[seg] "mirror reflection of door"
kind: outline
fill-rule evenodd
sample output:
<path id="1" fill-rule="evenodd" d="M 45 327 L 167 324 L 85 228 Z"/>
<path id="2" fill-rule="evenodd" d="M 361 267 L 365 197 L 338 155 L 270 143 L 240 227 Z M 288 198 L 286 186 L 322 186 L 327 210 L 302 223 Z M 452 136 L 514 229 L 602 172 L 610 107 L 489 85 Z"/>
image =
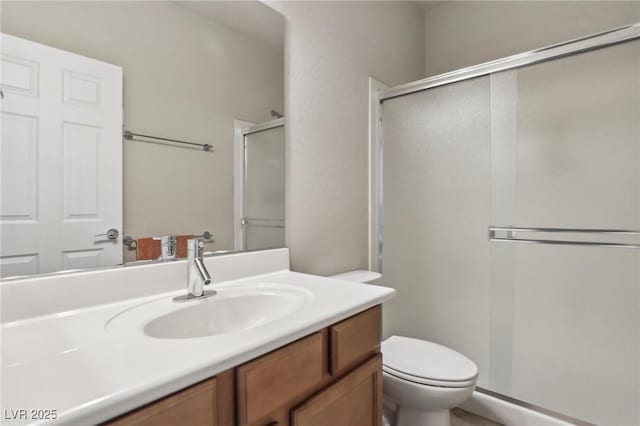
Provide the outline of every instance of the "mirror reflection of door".
<path id="1" fill-rule="evenodd" d="M 205 240 L 205 254 L 243 249 L 242 241 L 236 245 L 239 223 L 234 201 L 243 196 L 234 190 L 234 120 L 238 117 L 251 121 L 241 128 L 273 119 L 273 110 L 284 111 L 284 16 L 260 1 L 199 1 L 161 2 L 63 1 L 31 2 L 2 0 L 2 37 L 0 48 L 3 98 L 0 102 L 2 133 L 1 148 L 0 279 L 66 270 L 74 270 L 136 262 L 166 261 L 186 257 L 186 240 L 193 237 Z M 252 233 L 248 235 L 248 246 L 254 247 Z"/>
<path id="2" fill-rule="evenodd" d="M 284 118 L 279 118 L 268 122 L 252 125 L 242 129 L 241 150 L 236 150 L 241 156 L 235 167 L 241 167 L 241 182 L 237 182 L 237 187 L 241 194 L 241 206 L 236 210 L 239 217 L 238 237 L 236 239 L 237 249 L 252 250 L 273 248 L 285 246 L 285 147 Z"/>
<path id="3" fill-rule="evenodd" d="M 2 56 L 1 145 L 0 152 L 2 169 L 0 219 L 1 228 L 0 273 L 2 277 L 120 264 L 122 260 L 122 81 L 122 68 L 2 33 Z"/>

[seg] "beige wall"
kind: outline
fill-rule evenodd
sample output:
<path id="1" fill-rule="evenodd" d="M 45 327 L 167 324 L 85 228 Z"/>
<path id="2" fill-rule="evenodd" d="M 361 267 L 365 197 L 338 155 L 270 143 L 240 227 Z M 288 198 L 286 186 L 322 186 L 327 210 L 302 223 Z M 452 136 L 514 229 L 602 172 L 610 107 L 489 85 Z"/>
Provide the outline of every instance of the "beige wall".
<path id="1" fill-rule="evenodd" d="M 425 14 L 425 70 L 427 76 L 438 74 L 579 37 L 621 26 L 640 20 L 640 1 L 628 1 L 447 1 L 428 9 Z"/>
<path id="2" fill-rule="evenodd" d="M 372 76 L 391 85 L 423 77 L 424 20 L 422 11 L 413 4 L 401 2 L 278 2 L 268 3 L 286 16 L 287 24 L 286 43 L 287 163 L 287 244 L 291 251 L 292 268 L 297 271 L 326 274 L 367 267 L 367 230 L 368 212 L 367 191 L 368 77 Z"/>
<path id="3" fill-rule="evenodd" d="M 260 122 L 270 119 L 269 110 L 284 110 L 284 53 L 168 2 L 10 2 L 2 1 L 2 31 L 17 36 L 124 67 L 124 127 L 137 132 L 213 144 L 214 153 L 149 143 L 124 142 L 124 231 L 136 237 L 169 234 L 199 233 L 206 230 L 213 233 L 216 243 L 208 246 L 210 250 L 233 248 L 233 119 Z"/>

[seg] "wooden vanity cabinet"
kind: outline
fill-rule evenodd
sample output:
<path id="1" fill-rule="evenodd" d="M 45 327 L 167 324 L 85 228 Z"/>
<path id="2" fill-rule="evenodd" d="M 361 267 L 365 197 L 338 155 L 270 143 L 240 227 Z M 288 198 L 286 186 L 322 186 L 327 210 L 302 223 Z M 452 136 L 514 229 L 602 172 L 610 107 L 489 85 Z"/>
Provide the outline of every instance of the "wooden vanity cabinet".
<path id="1" fill-rule="evenodd" d="M 247 426 L 382 426 L 382 356 L 380 352 L 381 324 L 381 306 L 376 306 L 219 375 L 190 387 L 107 423 L 116 426 L 178 425 Z"/>
<path id="2" fill-rule="evenodd" d="M 335 425 L 352 426 L 378 426 L 382 422 L 382 368 L 380 350 L 381 328 L 381 306 L 376 306 L 236 368 L 236 394 L 238 426 L 331 426 Z M 361 415 L 363 411 L 367 411 L 367 415 Z"/>

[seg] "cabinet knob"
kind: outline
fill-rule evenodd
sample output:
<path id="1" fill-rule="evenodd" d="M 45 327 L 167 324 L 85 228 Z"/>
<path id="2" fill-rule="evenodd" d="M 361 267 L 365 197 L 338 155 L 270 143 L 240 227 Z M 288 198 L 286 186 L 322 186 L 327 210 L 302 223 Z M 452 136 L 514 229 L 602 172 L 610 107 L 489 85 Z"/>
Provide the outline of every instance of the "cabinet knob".
<path id="1" fill-rule="evenodd" d="M 276 426 L 278 425 L 278 421 L 272 421 L 268 423 L 264 426 Z"/>

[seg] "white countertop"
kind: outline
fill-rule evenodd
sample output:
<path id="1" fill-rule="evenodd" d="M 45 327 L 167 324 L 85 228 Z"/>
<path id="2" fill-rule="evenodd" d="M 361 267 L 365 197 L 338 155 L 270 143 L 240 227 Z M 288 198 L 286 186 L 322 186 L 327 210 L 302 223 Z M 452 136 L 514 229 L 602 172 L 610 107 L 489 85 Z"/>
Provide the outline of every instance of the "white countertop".
<path id="1" fill-rule="evenodd" d="M 57 410 L 57 419 L 40 423 L 84 425 L 102 422 L 243 363 L 391 298 L 396 293 L 393 289 L 286 271 L 282 271 L 213 284 L 211 288 L 231 286 L 241 283 L 260 283 L 289 284 L 307 289 L 312 295 L 310 303 L 290 315 L 260 326 L 227 334 L 191 339 L 155 339 L 142 334 L 116 335 L 107 332 L 105 325 L 110 318 L 128 308 L 159 297 L 183 294 L 185 290 L 176 291 L 9 322 L 2 323 L 2 424 L 12 425 L 35 423 L 34 420 L 7 420 L 16 410 L 25 409 L 29 418 L 31 409 Z"/>

